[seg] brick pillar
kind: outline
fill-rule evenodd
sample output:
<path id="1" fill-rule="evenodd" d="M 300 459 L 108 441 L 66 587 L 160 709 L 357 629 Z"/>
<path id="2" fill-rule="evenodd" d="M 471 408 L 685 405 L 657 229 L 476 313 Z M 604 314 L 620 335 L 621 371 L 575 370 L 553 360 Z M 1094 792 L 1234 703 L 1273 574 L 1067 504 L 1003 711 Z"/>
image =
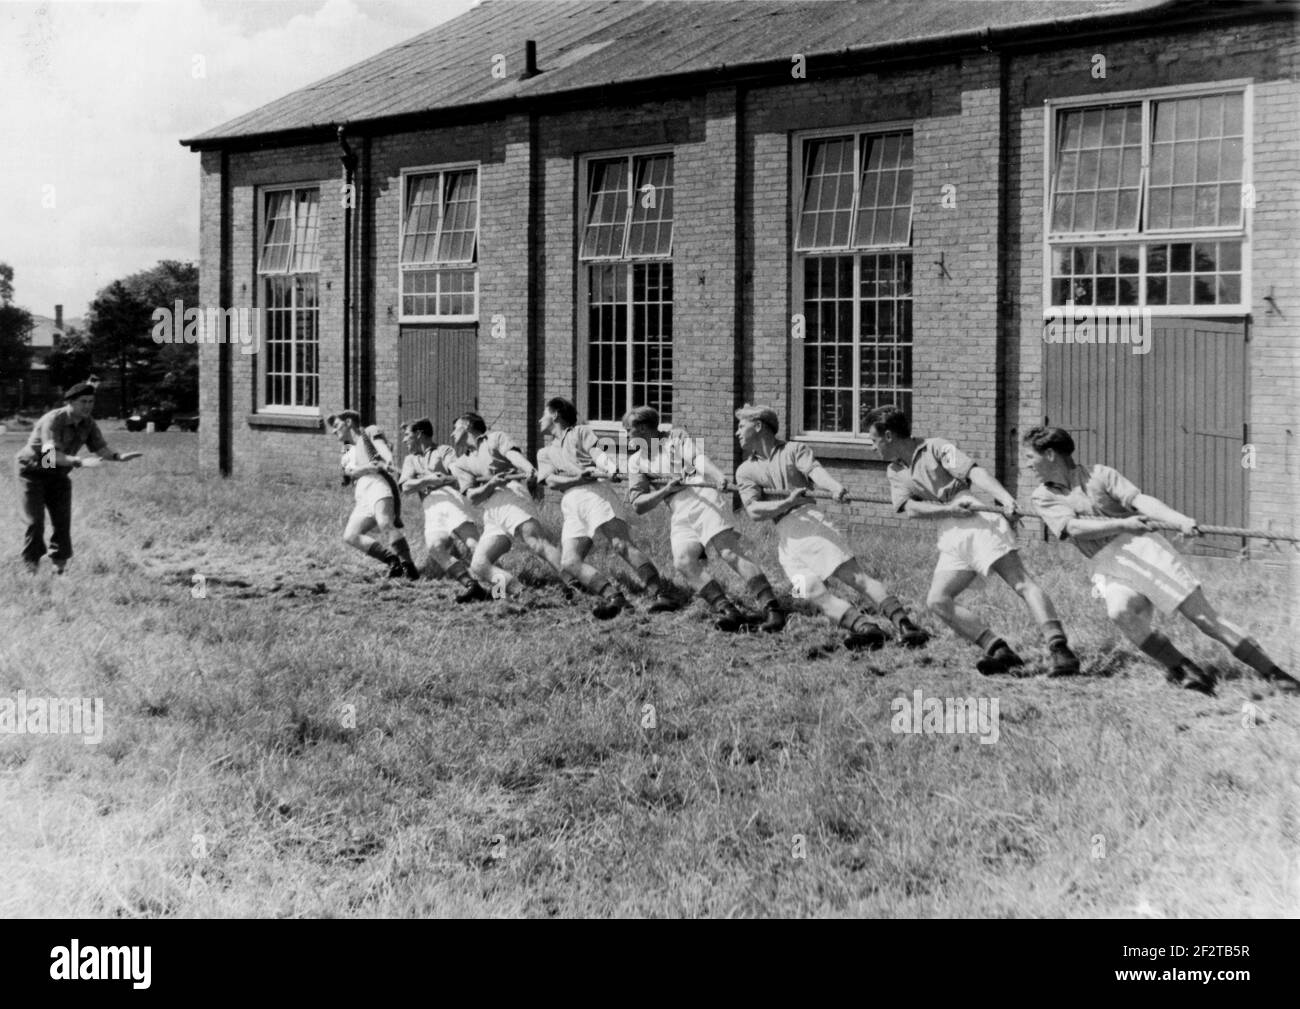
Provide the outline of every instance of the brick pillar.
<path id="1" fill-rule="evenodd" d="M 737 316 L 739 245 L 737 238 L 737 95 L 734 87 L 711 90 L 705 100 L 706 123 L 700 143 L 680 144 L 675 152 L 674 309 L 674 422 L 685 426 L 699 439 L 706 452 L 725 467 L 732 458 L 731 436 L 736 388 L 737 354 L 743 352 Z"/>
<path id="2" fill-rule="evenodd" d="M 536 266 L 530 259 L 535 178 L 530 118 L 525 115 L 509 116 L 502 125 L 506 135 L 502 162 L 482 164 L 481 183 L 479 340 L 479 411 L 490 427 L 505 430 L 532 447 L 535 416 L 530 413 L 530 402 L 538 376 L 539 362 L 531 351 L 536 335 L 532 331 L 530 287 Z"/>

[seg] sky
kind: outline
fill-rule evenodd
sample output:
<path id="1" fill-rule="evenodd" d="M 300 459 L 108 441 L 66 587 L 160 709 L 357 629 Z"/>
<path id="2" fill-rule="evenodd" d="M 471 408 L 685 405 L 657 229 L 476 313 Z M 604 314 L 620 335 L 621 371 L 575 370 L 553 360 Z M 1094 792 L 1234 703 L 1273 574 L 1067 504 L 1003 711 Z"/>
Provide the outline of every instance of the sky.
<path id="1" fill-rule="evenodd" d="M 136 2 L 0 1 L 0 260 L 14 267 L 14 302 L 38 315 L 54 316 L 54 304 L 63 304 L 65 319 L 80 318 L 101 287 L 164 259 L 199 261 L 199 155 L 179 146 L 179 139 L 192 137 L 412 37 L 468 10 L 476 0 L 151 0 Z"/>

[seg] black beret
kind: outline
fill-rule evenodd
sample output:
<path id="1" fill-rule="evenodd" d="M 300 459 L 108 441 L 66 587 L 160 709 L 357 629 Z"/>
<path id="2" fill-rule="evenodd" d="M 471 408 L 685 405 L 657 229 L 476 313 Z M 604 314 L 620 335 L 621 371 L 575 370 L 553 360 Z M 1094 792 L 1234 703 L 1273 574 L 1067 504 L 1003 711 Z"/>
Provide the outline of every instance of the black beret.
<path id="1" fill-rule="evenodd" d="M 65 392 L 63 396 L 64 401 L 69 401 L 85 395 L 89 395 L 94 396 L 96 392 L 96 386 L 87 382 L 82 382 L 74 385 Z"/>

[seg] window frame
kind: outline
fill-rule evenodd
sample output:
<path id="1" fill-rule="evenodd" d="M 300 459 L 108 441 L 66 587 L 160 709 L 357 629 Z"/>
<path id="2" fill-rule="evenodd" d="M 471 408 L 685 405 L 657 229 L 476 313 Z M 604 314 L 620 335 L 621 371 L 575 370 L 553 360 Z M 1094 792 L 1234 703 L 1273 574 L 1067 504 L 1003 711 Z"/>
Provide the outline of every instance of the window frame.
<path id="1" fill-rule="evenodd" d="M 316 282 L 316 379 L 319 402 L 323 384 L 321 361 L 322 328 L 321 267 L 322 255 L 320 238 L 323 227 L 323 211 L 326 204 L 325 195 L 328 184 L 322 180 L 264 185 L 257 188 L 254 209 L 254 233 L 257 237 L 252 265 L 254 280 L 254 305 L 260 325 L 257 362 L 253 370 L 255 413 L 259 415 L 318 418 L 323 414 L 319 403 L 315 406 L 271 404 L 267 402 L 267 370 L 270 358 L 266 343 L 266 334 L 270 332 L 268 313 L 271 307 L 266 285 L 273 277 L 314 277 Z M 288 269 L 263 273 L 260 266 L 263 249 L 268 196 L 278 192 L 294 193 L 301 190 L 316 190 L 318 199 L 316 270 L 292 272 Z M 296 220 L 290 232 L 296 236 Z M 296 215 L 297 202 L 293 201 Z"/>
<path id="2" fill-rule="evenodd" d="M 789 264 L 791 313 L 802 312 L 805 301 L 803 261 L 809 258 L 853 257 L 852 301 L 853 363 L 853 428 L 859 427 L 860 367 L 861 342 L 857 336 L 861 318 L 861 257 L 906 253 L 914 256 L 916 181 L 916 132 L 914 120 L 894 120 L 885 122 L 812 129 L 792 132 L 790 149 Z M 910 134 L 913 142 L 913 165 L 912 208 L 907 245 L 898 243 L 808 250 L 797 248 L 803 208 L 803 175 L 806 141 L 852 135 L 855 141 L 853 199 L 850 209 L 850 238 L 856 227 L 861 170 L 862 138 L 869 136 L 903 132 Z M 812 430 L 803 428 L 805 386 L 804 379 L 803 343 L 786 336 L 790 349 L 790 440 L 836 447 L 851 447 L 857 453 L 867 452 L 863 433 Z M 915 334 L 915 263 L 913 259 L 912 317 Z M 914 383 L 910 392 L 915 399 L 916 391 Z M 915 354 L 915 335 L 911 346 Z"/>
<path id="3" fill-rule="evenodd" d="M 397 276 L 398 324 L 478 324 L 480 314 L 480 270 L 482 259 L 482 166 L 480 161 L 459 161 L 403 168 L 400 173 L 398 225 L 395 264 Z M 435 250 L 441 230 L 446 173 L 473 169 L 476 175 L 476 206 L 474 240 L 475 256 L 470 264 L 442 263 L 404 265 L 402 261 L 402 251 L 405 244 L 409 180 L 416 176 L 439 175 L 438 221 L 435 236 Z M 441 314 L 407 315 L 405 311 L 405 299 L 404 274 L 410 271 L 440 270 L 473 269 L 473 312 L 469 314 Z"/>
<path id="4" fill-rule="evenodd" d="M 1107 318 L 1119 311 L 1127 313 L 1138 311 L 1161 317 L 1236 317 L 1250 314 L 1252 301 L 1251 253 L 1254 206 L 1243 204 L 1241 226 L 1147 230 L 1151 152 L 1151 103 L 1237 93 L 1242 95 L 1242 186 L 1253 185 L 1253 77 L 1220 81 L 1044 99 L 1043 122 L 1044 135 L 1042 189 L 1041 296 L 1044 319 L 1057 318 L 1066 307 L 1051 304 L 1052 260 L 1054 249 L 1070 246 L 1128 246 L 1137 250 L 1139 303 L 1131 306 L 1077 305 L 1074 310 L 1091 310 L 1097 318 Z M 1137 231 L 1053 232 L 1051 222 L 1058 114 L 1069 109 L 1100 107 L 1141 103 L 1142 141 L 1138 223 Z M 1168 304 L 1150 305 L 1146 303 L 1148 245 L 1241 241 L 1241 290 L 1239 302 L 1216 304 Z"/>
<path id="5" fill-rule="evenodd" d="M 678 216 L 676 144 L 658 144 L 591 151 L 577 156 L 574 181 L 575 231 L 574 236 L 575 292 L 574 362 L 575 400 L 579 413 L 592 429 L 602 434 L 622 433 L 621 419 L 591 419 L 589 350 L 591 341 L 589 304 L 591 292 L 590 271 L 592 267 L 619 266 L 627 270 L 628 312 L 626 343 L 630 353 L 632 327 L 635 315 L 631 295 L 634 289 L 633 269 L 638 265 L 665 263 L 673 267 L 674 313 L 674 329 L 676 325 L 675 303 L 678 289 L 678 278 L 675 261 Z M 667 254 L 583 257 L 582 249 L 586 234 L 589 197 L 588 184 L 591 163 L 625 157 L 630 162 L 629 187 L 635 186 L 635 158 L 669 154 L 673 165 L 673 234 Z M 630 201 L 624 223 L 625 243 L 630 233 L 633 208 Z M 632 368 L 628 368 L 629 407 L 637 405 L 630 402 Z M 665 421 L 660 424 L 661 431 L 672 430 L 672 422 Z M 668 385 L 675 387 L 675 377 Z"/>

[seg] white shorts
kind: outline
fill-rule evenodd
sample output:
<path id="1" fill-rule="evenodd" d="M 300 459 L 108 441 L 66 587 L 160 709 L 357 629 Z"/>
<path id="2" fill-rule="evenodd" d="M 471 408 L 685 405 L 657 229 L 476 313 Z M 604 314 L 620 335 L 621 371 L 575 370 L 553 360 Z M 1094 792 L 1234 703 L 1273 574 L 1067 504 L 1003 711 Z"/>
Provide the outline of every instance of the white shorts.
<path id="1" fill-rule="evenodd" d="M 622 498 L 618 491 L 608 483 L 594 483 L 577 486 L 566 491 L 561 500 L 561 511 L 563 518 L 561 541 L 583 538 L 592 539 L 599 527 L 612 520 L 625 518 L 622 509 Z"/>
<path id="2" fill-rule="evenodd" d="M 843 535 L 817 507 L 802 506 L 775 523 L 778 534 L 778 559 L 784 571 L 794 585 L 798 586 L 801 578 L 805 586 L 809 579 L 824 581 L 845 562 L 855 559 L 852 550 Z"/>
<path id="3" fill-rule="evenodd" d="M 381 477 L 373 475 L 367 475 L 358 479 L 354 485 L 355 504 L 350 521 L 359 517 L 374 518 L 376 505 L 381 501 L 387 499 L 391 501 L 393 496 L 390 488 L 386 481 Z"/>
<path id="4" fill-rule="evenodd" d="M 468 522 L 476 526 L 481 524 L 481 517 L 473 506 L 469 505 L 457 491 L 447 486 L 430 491 L 422 500 L 424 511 L 424 534 L 426 546 L 431 548 L 437 539 L 449 537 L 458 527 Z"/>
<path id="5" fill-rule="evenodd" d="M 494 492 L 481 506 L 483 522 L 483 535 L 485 539 L 495 535 L 513 537 L 519 526 L 532 519 L 540 519 L 534 503 L 523 483 L 514 482 Z"/>
<path id="6" fill-rule="evenodd" d="M 935 571 L 955 572 L 971 570 L 986 578 L 994 564 L 1005 555 L 1016 550 L 1018 544 L 1007 521 L 1003 516 L 980 512 L 967 517 L 954 517 L 941 520 L 938 540 L 939 558 Z"/>
<path id="7" fill-rule="evenodd" d="M 706 547 L 711 540 L 721 533 L 734 529 L 719 492 L 711 488 L 687 486 L 669 499 L 668 504 L 670 511 L 670 542 L 674 551 L 696 544 Z"/>
<path id="8" fill-rule="evenodd" d="M 1154 533 L 1137 534 L 1122 533 L 1100 550 L 1092 559 L 1094 573 L 1092 581 L 1103 598 L 1112 585 L 1122 585 L 1146 597 L 1165 615 L 1172 614 L 1201 584 L 1183 562 L 1180 555 L 1164 537 Z"/>

